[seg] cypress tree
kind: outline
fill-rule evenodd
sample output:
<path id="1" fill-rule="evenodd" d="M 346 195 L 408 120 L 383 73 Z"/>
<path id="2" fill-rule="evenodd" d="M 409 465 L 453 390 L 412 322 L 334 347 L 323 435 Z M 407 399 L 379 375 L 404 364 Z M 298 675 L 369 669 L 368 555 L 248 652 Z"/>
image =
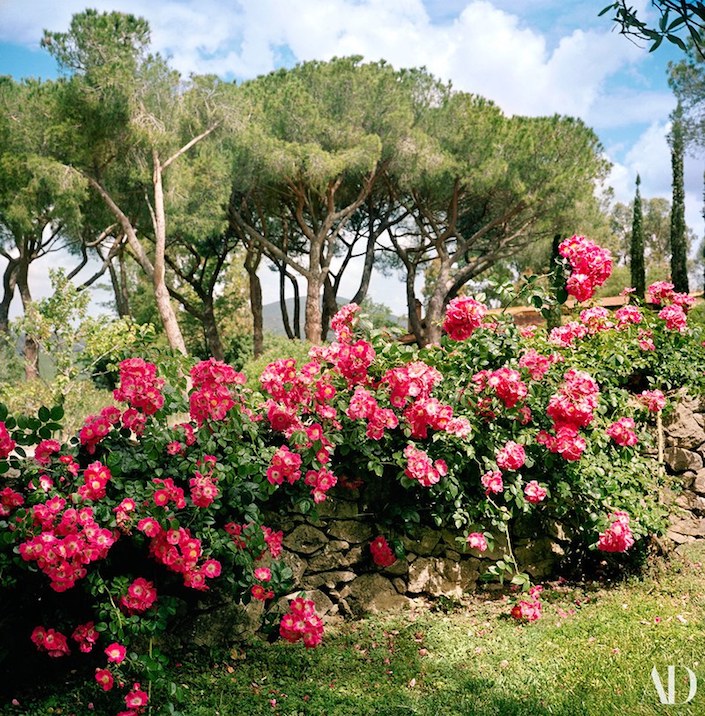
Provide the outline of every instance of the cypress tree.
<path id="1" fill-rule="evenodd" d="M 705 296 L 705 237 L 702 242 L 702 246 L 701 250 L 702 252 L 703 272 L 703 293 Z M 705 173 L 704 171 L 703 180 L 703 186 L 704 184 L 703 193 L 703 201 L 702 216 L 705 221 Z"/>
<path id="2" fill-rule="evenodd" d="M 689 293 L 687 269 L 687 250 L 686 237 L 683 164 L 684 160 L 684 131 L 682 117 L 682 107 L 679 103 L 673 115 L 670 137 L 673 184 L 673 198 L 672 202 L 670 239 L 671 249 L 671 277 L 676 291 Z"/>
<path id="3" fill-rule="evenodd" d="M 633 217 L 630 247 L 630 256 L 631 286 L 636 289 L 635 294 L 643 300 L 645 292 L 644 238 L 643 227 L 642 206 L 640 192 L 640 177 L 637 173 L 636 182 L 636 189 L 633 208 Z"/>

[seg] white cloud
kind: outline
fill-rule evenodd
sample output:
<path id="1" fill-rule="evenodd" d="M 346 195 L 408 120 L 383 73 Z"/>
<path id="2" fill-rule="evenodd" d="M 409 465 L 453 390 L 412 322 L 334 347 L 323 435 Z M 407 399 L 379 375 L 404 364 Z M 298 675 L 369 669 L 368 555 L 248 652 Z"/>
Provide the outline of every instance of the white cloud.
<path id="1" fill-rule="evenodd" d="M 672 198 L 672 177 L 670 148 L 667 139 L 671 124 L 667 122 L 653 124 L 643 132 L 627 154 L 623 163 L 615 163 L 608 181 L 615 191 L 616 201 L 627 203 L 634 198 L 636 174 L 640 174 L 641 181 L 640 194 L 646 198 L 659 197 Z M 702 170 L 702 160 L 686 156 L 684 168 L 684 175 L 686 214 L 686 223 L 699 237 L 703 235 L 704 227 L 702 213 L 703 177 Z"/>
<path id="2" fill-rule="evenodd" d="M 246 0 L 224 3 L 213 0 L 190 0 L 178 3 L 163 0 L 145 4 L 136 0 L 99 0 L 93 4 L 100 10 L 112 9 L 144 15 L 150 21 L 154 49 L 171 57 L 175 67 L 183 72 L 203 72 L 250 77 L 274 69 L 276 46 L 287 45 L 298 60 L 327 59 L 335 55 L 361 54 L 368 59 L 384 58 L 396 66 L 425 66 L 443 79 L 451 79 L 457 88 L 481 94 L 497 102 L 506 112 L 526 114 L 566 113 L 586 117 L 600 97 L 604 79 L 643 56 L 640 50 L 610 31 L 606 21 L 603 30 L 575 30 L 561 38 L 550 53 L 544 36 L 514 14 L 498 9 L 490 0 L 468 0 L 463 7 L 456 1 L 450 7 L 462 10 L 452 22 L 433 24 L 421 0 L 329 0 L 286 2 L 279 0 Z M 43 27 L 66 30 L 71 14 L 81 9 L 81 3 L 73 0 L 58 3 L 41 0 L 29 4 L 11 0 L 0 6 L 0 39 L 37 43 Z"/>
<path id="3" fill-rule="evenodd" d="M 668 92 L 648 91 L 647 54 L 614 31 L 608 18 L 596 19 L 598 6 L 554 0 L 426 0 L 373 0 L 159 0 L 95 0 L 90 4 L 100 10 L 117 10 L 142 15 L 150 21 L 154 49 L 172 58 L 173 65 L 183 73 L 210 72 L 224 76 L 251 77 L 274 69 L 278 49 L 287 46 L 299 61 L 359 53 L 369 60 L 384 58 L 396 67 L 423 65 L 442 79 L 451 79 L 455 88 L 487 96 L 507 112 L 533 115 L 558 113 L 576 115 L 598 130 L 622 129 L 628 150 L 620 164 L 616 164 L 611 177 L 619 201 L 632 199 L 636 172 L 641 173 L 643 196 L 670 196 L 670 157 L 664 135 L 672 100 Z M 66 30 L 72 14 L 84 8 L 80 0 L 21 0 L 6 0 L 0 4 L 0 40 L 37 45 L 43 28 Z M 700 231 L 700 179 L 687 163 L 687 209 L 689 224 Z M 647 127 L 636 140 L 629 141 L 628 130 L 636 124 Z M 637 0 L 638 10 L 648 10 L 648 0 Z M 622 156 L 623 150 L 614 145 L 607 153 Z M 625 72 L 630 73 L 630 87 L 624 87 Z"/>

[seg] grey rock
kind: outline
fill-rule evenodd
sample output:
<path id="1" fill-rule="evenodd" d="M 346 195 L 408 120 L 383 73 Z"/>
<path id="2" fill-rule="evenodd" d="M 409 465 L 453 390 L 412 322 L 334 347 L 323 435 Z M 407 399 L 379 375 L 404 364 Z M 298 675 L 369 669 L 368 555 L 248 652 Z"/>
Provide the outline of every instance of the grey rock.
<path id="1" fill-rule="evenodd" d="M 369 541 L 372 537 L 372 529 L 370 525 L 365 523 L 354 520 L 345 520 L 341 521 L 337 520 L 331 522 L 328 528 L 328 532 L 332 537 L 352 543 L 359 543 Z"/>
<path id="2" fill-rule="evenodd" d="M 441 535 L 438 530 L 434 530 L 424 527 L 419 529 L 417 534 L 412 537 L 403 536 L 402 542 L 405 549 L 418 555 L 430 556 L 440 541 Z"/>
<path id="3" fill-rule="evenodd" d="M 397 576 L 405 576 L 408 572 L 408 562 L 404 559 L 398 559 L 395 563 L 385 568 L 384 569 L 384 573 L 388 575 Z"/>
<path id="4" fill-rule="evenodd" d="M 292 571 L 294 584 L 299 585 L 304 574 L 307 568 L 307 562 L 295 553 L 283 549 L 281 556 L 285 563 Z"/>
<path id="5" fill-rule="evenodd" d="M 690 489 L 699 494 L 705 495 L 705 471 L 699 471 L 696 475 L 691 485 Z"/>
<path id="6" fill-rule="evenodd" d="M 354 580 L 357 576 L 354 571 L 346 570 L 338 570 L 334 571 L 308 575 L 301 583 L 304 588 L 309 589 L 317 588 L 323 586 L 332 589 L 342 583 L 346 583 Z"/>
<path id="7" fill-rule="evenodd" d="M 301 524 L 284 537 L 283 544 L 292 551 L 303 554 L 311 554 L 319 550 L 322 546 L 328 542 L 328 539 L 323 532 L 310 525 L 305 524 Z"/>
<path id="8" fill-rule="evenodd" d="M 308 560 L 308 567 L 307 571 L 312 573 L 335 570 L 352 566 L 361 562 L 363 557 L 363 550 L 361 546 L 354 547 L 347 552 L 343 552 L 331 547 L 336 542 L 331 542 L 319 553 L 315 555 Z"/>
<path id="9" fill-rule="evenodd" d="M 688 543 L 693 542 L 695 538 L 691 536 L 684 535 L 678 532 L 671 530 L 667 530 L 666 536 L 672 541 L 679 545 Z"/>
<path id="10" fill-rule="evenodd" d="M 685 491 L 679 495 L 674 501 L 677 506 L 690 511 L 701 512 L 705 512 L 705 497 L 689 491 Z"/>
<path id="11" fill-rule="evenodd" d="M 189 630 L 193 643 L 199 646 L 213 647 L 227 645 L 241 640 L 245 637 L 255 634 L 261 626 L 264 612 L 264 602 L 253 600 L 246 605 L 229 602 L 219 605 L 217 609 L 211 609 L 195 618 Z"/>
<path id="12" fill-rule="evenodd" d="M 666 435 L 666 444 L 670 446 L 678 446 L 684 448 L 695 448 L 705 442 L 705 431 L 696 419 L 693 413 L 693 401 L 684 397 L 675 403 L 673 411 L 664 418 L 664 427 Z"/>
<path id="13" fill-rule="evenodd" d="M 547 532 L 550 537 L 560 542 L 569 542 L 570 539 L 563 524 L 557 521 L 551 521 L 547 526 Z"/>
<path id="14" fill-rule="evenodd" d="M 320 518 L 344 519 L 355 518 L 358 514 L 358 505 L 354 502 L 328 497 L 325 501 L 316 506 L 316 510 Z"/>
<path id="15" fill-rule="evenodd" d="M 668 531 L 669 535 L 673 533 L 685 536 L 700 537 L 705 537 L 705 519 L 700 519 L 693 517 L 680 519 L 672 523 Z"/>
<path id="16" fill-rule="evenodd" d="M 341 602 L 344 600 L 353 613 L 357 615 L 368 613 L 376 613 L 406 609 L 410 604 L 410 600 L 398 592 L 390 581 L 379 574 L 366 574 L 359 577 L 348 585 L 341 593 Z"/>
<path id="17" fill-rule="evenodd" d="M 420 557 L 410 565 L 408 581 L 408 592 L 415 594 L 427 594 L 434 596 L 460 597 L 475 584 L 479 575 L 479 571 L 475 563 L 471 559 L 460 562 L 446 558 Z"/>
<path id="18" fill-rule="evenodd" d="M 392 584 L 396 590 L 400 594 L 406 594 L 407 588 L 406 582 L 400 578 L 396 578 L 392 580 Z"/>
<path id="19" fill-rule="evenodd" d="M 667 447 L 664 452 L 664 457 L 667 464 L 671 471 L 675 473 L 681 473 L 687 470 L 697 471 L 703 468 L 703 459 L 701 455 L 686 449 L 679 447 Z"/>

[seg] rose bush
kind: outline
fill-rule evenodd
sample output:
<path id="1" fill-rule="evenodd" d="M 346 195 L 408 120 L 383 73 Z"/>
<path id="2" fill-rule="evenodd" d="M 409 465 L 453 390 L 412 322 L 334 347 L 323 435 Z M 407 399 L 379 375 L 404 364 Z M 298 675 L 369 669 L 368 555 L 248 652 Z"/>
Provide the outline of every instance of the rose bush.
<path id="1" fill-rule="evenodd" d="M 266 511 L 314 511 L 334 490 L 365 489 L 385 531 L 370 544 L 371 561 L 382 569 L 403 556 L 400 537 L 425 524 L 457 529 L 459 544 L 478 551 L 497 548 L 497 563 L 489 572 L 529 589 L 530 584 L 513 555 L 512 540 L 517 533 L 542 535 L 560 523 L 572 538 L 573 549 L 624 552 L 645 535 L 662 530 L 665 509 L 657 502 L 660 474 L 639 451 L 651 441 L 647 426 L 664 406 L 663 392 L 686 382 L 700 389 L 705 361 L 702 328 L 687 326 L 688 301 L 664 284 L 652 288 L 659 312 L 632 303 L 611 314 L 600 307 L 586 308 L 577 319 L 551 331 L 518 329 L 508 317 L 464 296 L 450 303 L 443 343 L 419 349 L 399 345 L 381 332 L 360 333 L 358 306 L 346 306 L 333 321 L 337 342 L 311 348 L 307 361 L 280 358 L 264 368 L 257 391 L 247 386 L 245 376 L 213 358 L 192 367 L 188 393 L 183 375 L 160 375 L 160 367 L 137 358 L 122 361 L 114 404 L 87 418 L 78 435 L 62 444 L 54 440 L 62 410 L 42 408 L 36 418 L 13 418 L 0 406 L 0 470 L 6 481 L 0 493 L 0 581 L 4 595 L 34 619 L 19 636 L 51 658 L 77 651 L 94 655 L 95 679 L 111 709 L 127 703 L 129 715 L 142 712 L 147 696 L 132 679 L 156 676 L 163 659 L 157 639 L 176 614 L 203 592 L 221 589 L 238 599 L 268 602 L 288 589 L 291 572 L 280 559 L 283 535 L 262 521 Z M 586 299 L 609 274 L 609 254 L 580 236 L 563 243 L 569 292 Z M 310 601 L 297 597 L 278 626 L 281 637 L 311 647 L 322 641 L 322 624 Z M 534 590 L 520 615 L 530 621 L 541 611 Z"/>

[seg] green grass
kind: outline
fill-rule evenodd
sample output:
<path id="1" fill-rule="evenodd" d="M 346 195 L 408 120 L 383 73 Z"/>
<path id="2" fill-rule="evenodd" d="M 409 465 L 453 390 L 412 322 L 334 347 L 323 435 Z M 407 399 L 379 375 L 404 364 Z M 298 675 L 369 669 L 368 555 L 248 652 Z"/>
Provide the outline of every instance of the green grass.
<path id="1" fill-rule="evenodd" d="M 256 640 L 227 652 L 193 657 L 171 671 L 169 677 L 176 684 L 176 695 L 156 703 L 164 689 L 155 689 L 153 714 L 181 713 L 185 716 L 230 716 L 251 715 L 310 716 L 405 715 L 432 716 L 615 716 L 705 714 L 705 579 L 699 559 L 705 560 L 705 549 L 701 555 L 652 568 L 650 575 L 611 587 L 596 585 L 554 585 L 545 591 L 543 619 L 531 625 L 519 625 L 503 616 L 509 611 L 503 598 L 472 598 L 445 611 L 416 610 L 407 614 L 345 623 L 328 629 L 323 647 L 313 650 L 280 642 L 271 644 Z M 34 704 L 24 695 L 20 701 L 29 705 L 0 710 L 1 714 L 110 714 L 105 697 L 94 690 L 64 688 Z M 689 706 L 661 706 L 649 674 L 655 665 L 665 677 L 668 664 L 691 668 L 700 679 L 699 692 Z M 677 700 L 681 701 L 688 692 L 683 669 L 678 671 Z M 96 703 L 93 712 L 85 708 L 88 697 Z"/>

